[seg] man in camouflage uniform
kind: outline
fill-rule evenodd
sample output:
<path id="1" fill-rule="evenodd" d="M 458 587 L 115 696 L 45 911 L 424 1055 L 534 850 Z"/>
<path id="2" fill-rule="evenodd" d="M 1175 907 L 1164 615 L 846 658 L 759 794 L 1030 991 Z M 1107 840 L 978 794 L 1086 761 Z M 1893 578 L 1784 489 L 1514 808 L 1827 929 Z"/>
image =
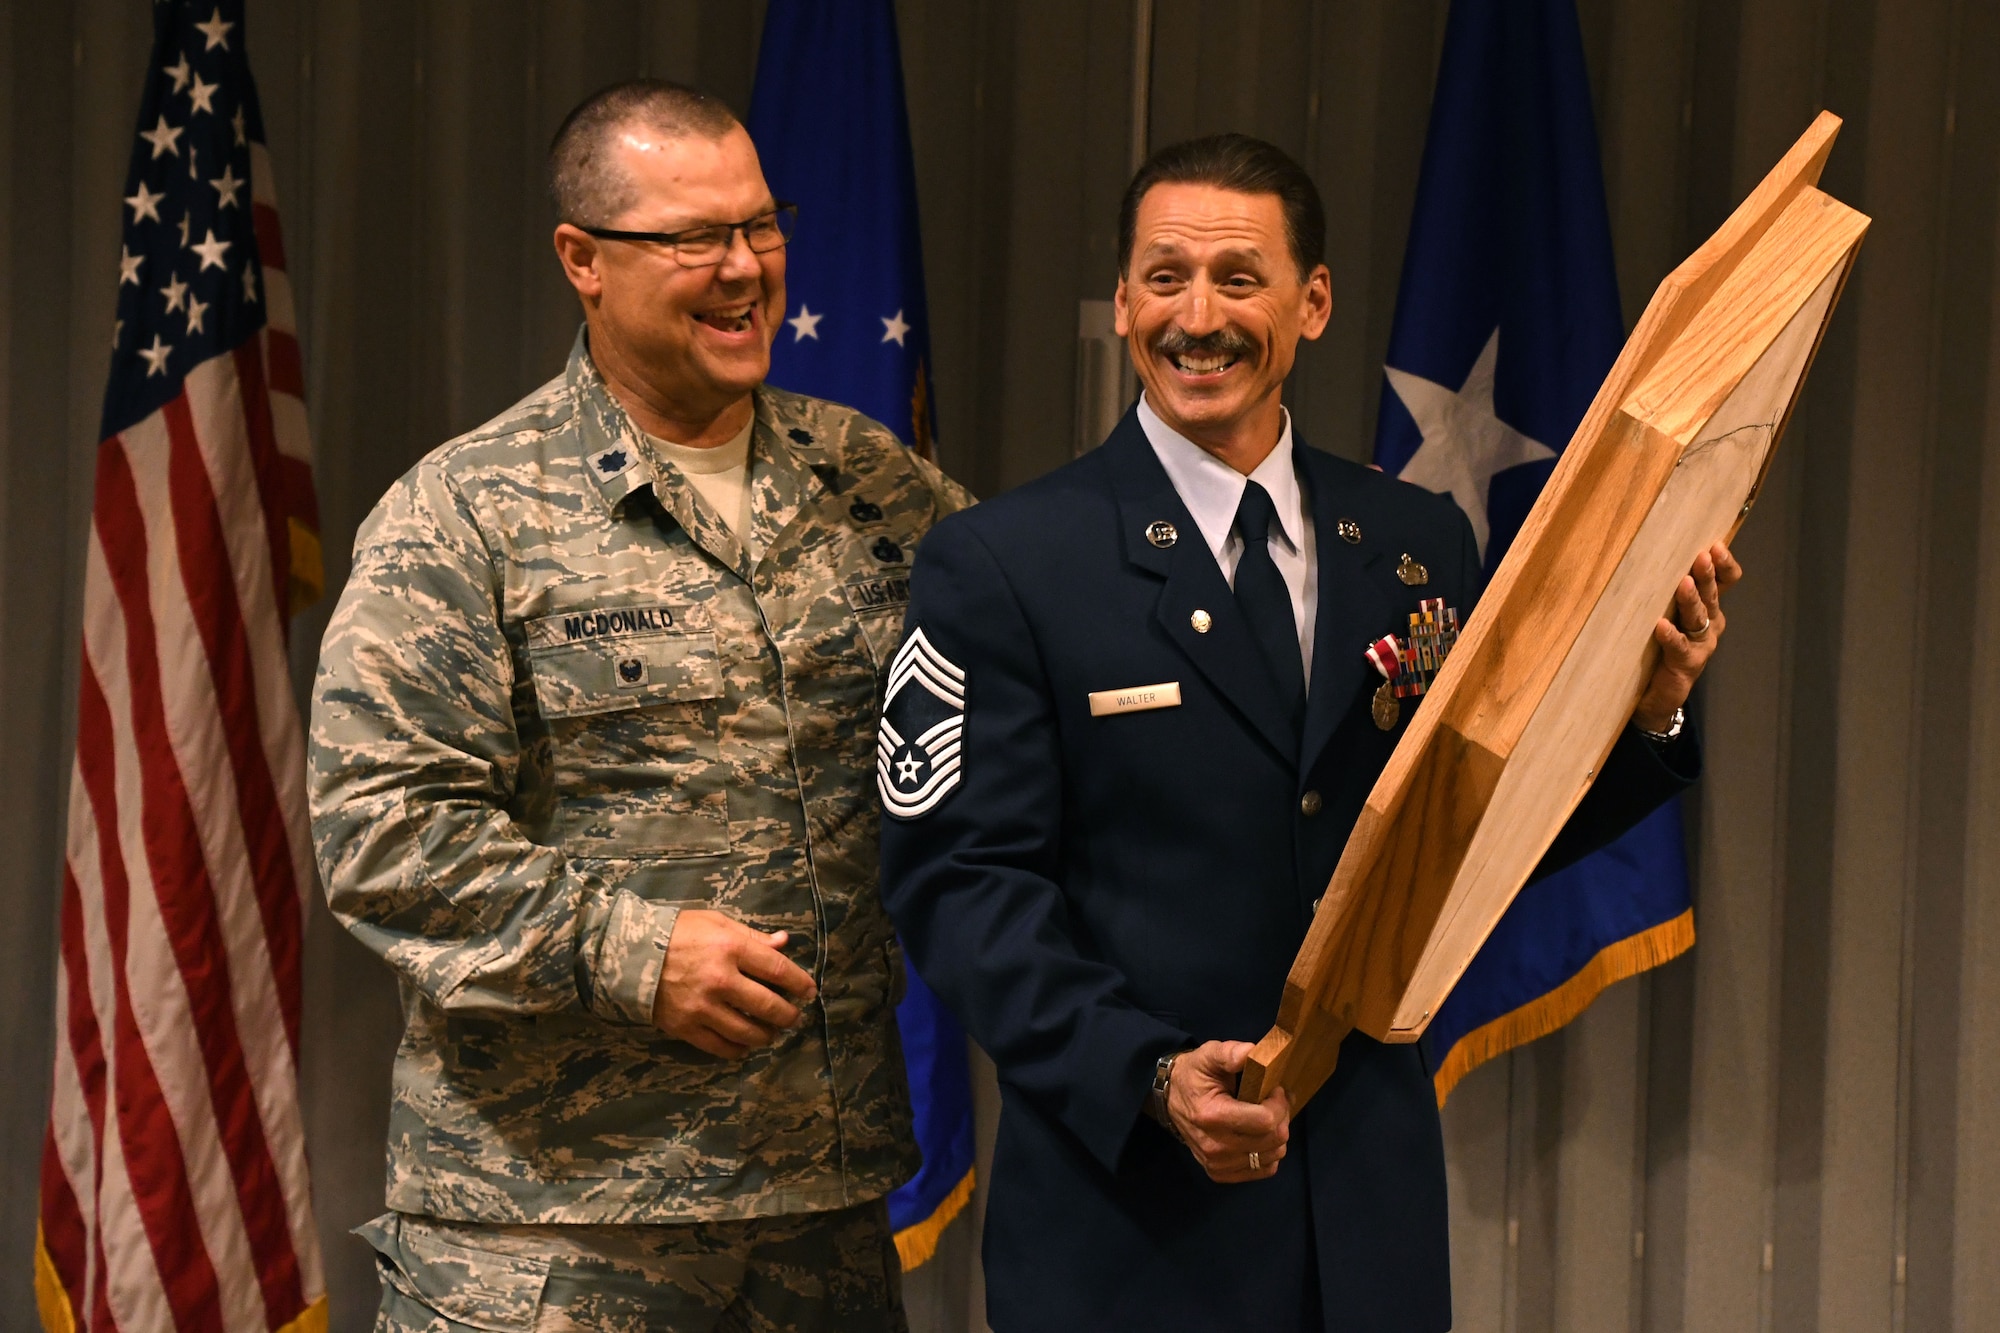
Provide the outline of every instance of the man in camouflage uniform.
<path id="1" fill-rule="evenodd" d="M 884 1196 L 917 1166 L 894 1018 L 902 961 L 877 893 L 876 705 L 902 630 L 908 560 L 925 531 L 967 497 L 882 427 L 846 408 L 761 386 L 783 311 L 786 216 L 777 211 L 747 135 L 718 102 L 677 86 L 645 81 L 608 90 L 574 111 L 550 151 L 558 250 L 587 317 L 565 373 L 488 424 L 437 449 L 393 487 L 358 532 L 351 576 L 325 640 L 314 695 L 309 776 L 316 852 L 334 913 L 399 976 L 407 1024 L 395 1063 L 386 1215 L 365 1228 L 385 1282 L 378 1329 L 877 1329 L 905 1327 Z M 746 459 L 733 473 L 708 465 L 733 447 Z"/>

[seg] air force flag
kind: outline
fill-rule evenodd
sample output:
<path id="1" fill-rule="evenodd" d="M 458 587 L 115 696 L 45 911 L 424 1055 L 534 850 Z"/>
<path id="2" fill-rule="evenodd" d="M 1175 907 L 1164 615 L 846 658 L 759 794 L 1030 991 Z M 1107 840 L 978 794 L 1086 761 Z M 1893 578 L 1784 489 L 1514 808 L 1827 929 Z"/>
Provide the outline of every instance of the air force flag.
<path id="1" fill-rule="evenodd" d="M 1622 346 L 1624 336 L 1587 74 L 1573 0 L 1452 0 L 1387 363 L 1374 457 L 1386 471 L 1454 497 L 1471 521 L 1489 572 L 1498 565 Z M 1693 928 L 1678 802 L 1664 806 L 1604 851 L 1522 890 L 1427 1031 L 1439 1101 L 1472 1067 L 1573 1019 L 1605 986 L 1673 957 L 1693 943 Z"/>
<path id="2" fill-rule="evenodd" d="M 887 426 L 922 456 L 931 457 L 934 416 L 929 379 L 928 327 L 913 163 L 892 0 L 831 4 L 802 0 L 771 0 L 763 31 L 757 75 L 747 124 L 776 197 L 800 205 L 798 231 L 787 247 L 789 317 L 775 334 L 770 380 L 780 387 L 848 404 Z"/>
<path id="3" fill-rule="evenodd" d="M 748 123 L 773 192 L 800 207 L 798 231 L 787 250 L 790 316 L 776 332 L 770 379 L 776 386 L 849 404 L 886 425 L 919 454 L 930 455 L 933 418 L 928 373 L 927 319 L 914 177 L 893 0 L 855 0 L 839 4 L 773 0 L 767 9 Z M 890 1220 L 905 1269 L 930 1259 L 945 1228 L 971 1201 L 975 1177 L 972 1097 L 966 1037 L 913 969 L 897 1015 L 923 1163 L 916 1177 L 889 1195 Z M 884 806 L 891 816 L 921 813 L 947 797 L 958 782 L 958 730 L 964 715 L 964 676 L 915 633 L 894 663 L 878 762 Z"/>

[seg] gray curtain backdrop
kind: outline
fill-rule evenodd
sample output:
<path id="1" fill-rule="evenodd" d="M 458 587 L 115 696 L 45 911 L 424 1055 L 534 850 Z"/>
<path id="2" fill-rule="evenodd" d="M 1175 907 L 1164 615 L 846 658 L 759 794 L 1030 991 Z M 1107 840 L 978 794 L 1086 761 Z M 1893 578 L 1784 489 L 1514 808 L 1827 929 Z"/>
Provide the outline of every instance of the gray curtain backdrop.
<path id="1" fill-rule="evenodd" d="M 1751 577 L 1731 599 L 1729 643 L 1702 695 L 1710 774 L 1689 805 L 1701 941 L 1686 959 L 1609 993 L 1573 1027 L 1467 1079 L 1446 1112 L 1461 1330 L 1975 1330 L 2000 1311 L 2000 343 L 1995 343 L 2000 7 L 1994 0 L 1581 0 L 1627 318 L 1824 105 L 1848 118 L 1825 184 L 1876 220 L 1775 472 L 1739 546 Z M 1151 142 L 1233 127 L 1270 137 L 1308 162 L 1328 198 L 1336 306 L 1332 327 L 1302 358 L 1289 393 L 1304 438 L 1353 457 L 1367 453 L 1445 8 L 1444 0 L 899 1 L 924 225 L 943 463 L 982 495 L 1036 476 L 1072 456 L 1078 302 L 1110 295 L 1115 204 L 1130 166 L 1136 70 L 1149 77 Z M 249 23 L 302 319 L 330 586 L 339 587 L 354 527 L 394 476 L 556 373 L 578 317 L 549 249 L 538 159 L 562 112 L 597 85 L 639 72 L 693 80 L 744 106 L 764 6 L 725 0 L 252 0 Z M 50 1067 L 54 922 L 74 709 L 80 570 L 114 291 L 121 191 L 150 29 L 140 0 L 0 2 L 0 661 L 0 1062 L 0 1330 L 30 1328 L 35 1186 Z M 365 1329 L 374 1303 L 369 1257 L 345 1230 L 378 1210 L 388 1063 L 398 1017 L 390 976 L 316 908 L 309 928 L 303 1091 L 338 1330 Z M 967 1328 L 979 1298 L 968 1226 L 911 1288 L 922 1327 Z M 295 625 L 296 677 L 307 680 L 331 597 Z"/>

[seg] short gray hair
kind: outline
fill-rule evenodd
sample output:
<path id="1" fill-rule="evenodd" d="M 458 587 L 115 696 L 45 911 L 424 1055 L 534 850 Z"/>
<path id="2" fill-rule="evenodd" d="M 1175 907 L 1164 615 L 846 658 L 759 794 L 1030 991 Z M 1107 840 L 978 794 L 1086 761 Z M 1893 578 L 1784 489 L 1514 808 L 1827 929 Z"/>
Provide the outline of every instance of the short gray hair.
<path id="1" fill-rule="evenodd" d="M 547 185 L 559 221 L 586 227 L 603 227 L 635 201 L 633 182 L 614 166 L 609 150 L 612 133 L 621 126 L 637 123 L 672 138 L 694 135 L 713 140 L 722 138 L 741 123 L 721 100 L 700 90 L 661 79 L 642 78 L 617 83 L 592 95 L 570 112 L 552 139 L 547 162 Z"/>

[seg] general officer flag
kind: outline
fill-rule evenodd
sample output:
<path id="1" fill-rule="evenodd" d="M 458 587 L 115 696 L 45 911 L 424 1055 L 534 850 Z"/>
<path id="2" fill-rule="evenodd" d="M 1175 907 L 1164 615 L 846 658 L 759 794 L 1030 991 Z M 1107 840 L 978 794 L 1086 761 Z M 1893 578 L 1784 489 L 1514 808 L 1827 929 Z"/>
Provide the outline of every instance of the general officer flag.
<path id="1" fill-rule="evenodd" d="M 792 314 L 777 331 L 770 380 L 783 388 L 847 403 L 886 425 L 917 453 L 930 457 L 934 416 L 930 396 L 928 334 L 913 164 L 892 0 L 833 4 L 807 0 L 773 0 L 767 11 L 748 125 L 774 193 L 800 208 L 797 232 L 788 248 L 787 287 Z M 918 1176 L 889 1196 L 890 1215 L 903 1265 L 910 1269 L 931 1258 L 943 1229 L 972 1199 L 974 1154 L 971 1091 L 964 1033 L 913 969 L 898 1014 L 923 1164 Z"/>
<path id="2" fill-rule="evenodd" d="M 773 344 L 771 382 L 784 388 L 849 404 L 887 426 L 924 458 L 933 455 L 928 327 L 913 164 L 892 0 L 857 0 L 837 4 L 811 0 L 773 0 L 767 12 L 748 124 L 768 180 L 780 199 L 800 205 L 800 223 L 788 250 L 787 286 L 791 312 Z"/>
<path id="3" fill-rule="evenodd" d="M 247 62 L 243 0 L 157 0 L 139 124 L 125 185 L 118 285 L 85 570 L 79 711 L 60 902 L 56 1056 L 41 1175 L 34 1286 L 45 1329 L 312 1333 L 327 1317 L 298 1094 L 302 896 L 313 884 L 305 807 L 303 746 L 286 657 L 287 616 L 320 593 L 319 547 L 296 324 L 258 105 Z"/>
<path id="4" fill-rule="evenodd" d="M 1374 458 L 1387 471 L 1455 498 L 1470 520 L 1489 574 L 1503 557 L 1621 348 L 1624 336 L 1588 80 L 1573 0 L 1452 0 L 1385 372 Z M 1522 890 L 1427 1030 L 1439 1101 L 1476 1065 L 1568 1022 L 1610 984 L 1673 957 L 1693 944 L 1693 925 L 1678 802 L 1662 807 L 1609 848 Z"/>

